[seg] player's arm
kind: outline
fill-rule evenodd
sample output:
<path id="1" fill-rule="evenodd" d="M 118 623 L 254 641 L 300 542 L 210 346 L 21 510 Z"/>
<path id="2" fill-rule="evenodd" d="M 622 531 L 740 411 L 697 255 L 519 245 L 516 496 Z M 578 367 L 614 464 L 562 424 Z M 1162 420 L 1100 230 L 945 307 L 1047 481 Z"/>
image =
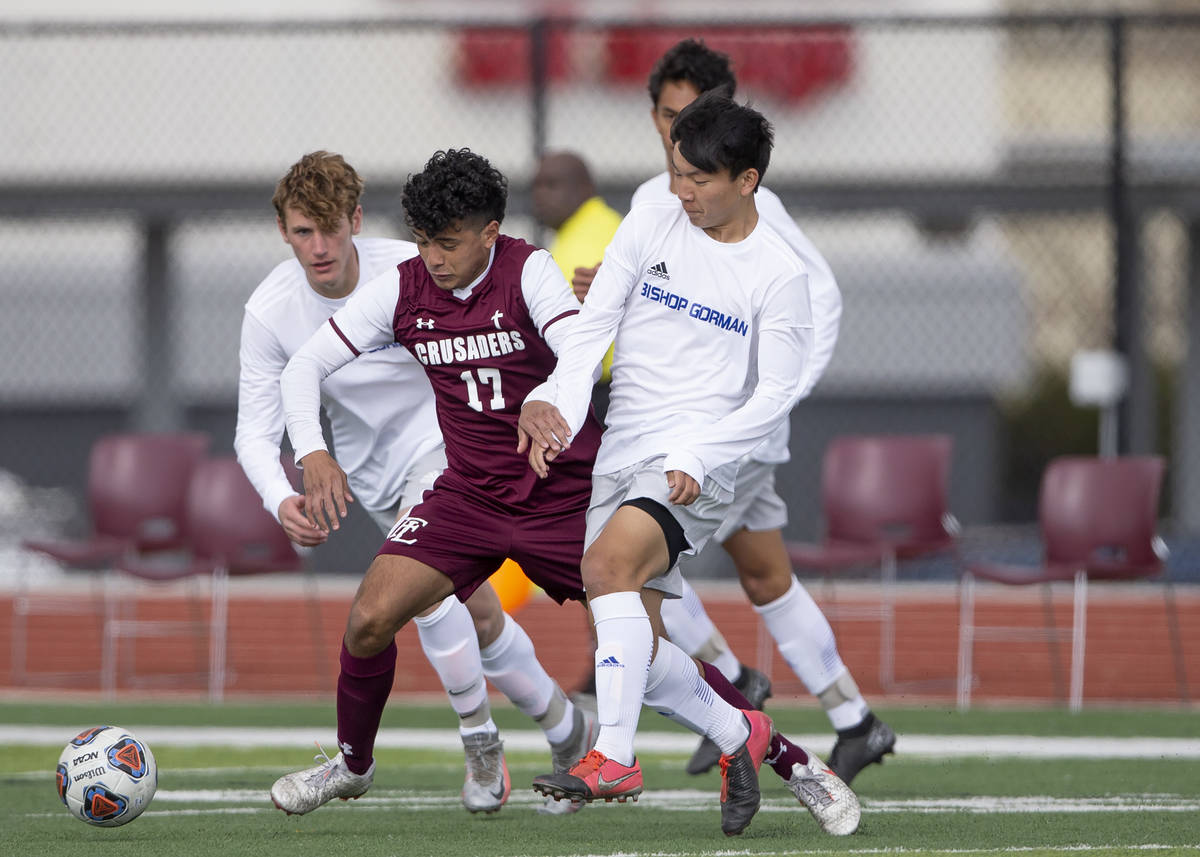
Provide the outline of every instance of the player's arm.
<path id="1" fill-rule="evenodd" d="M 611 279 L 616 266 L 605 265 L 593 286 L 588 301 L 582 308 L 577 304 L 572 308 L 540 299 L 538 295 L 527 293 L 527 304 L 547 343 L 559 358 L 555 369 L 547 381 L 533 390 L 526 398 L 518 425 L 518 453 L 528 452 L 531 466 L 540 477 L 548 475 L 548 464 L 570 445 L 570 440 L 582 426 L 590 405 L 592 388 L 600 372 L 602 359 L 614 335 L 623 307 L 623 298 L 613 306 Z M 543 287 L 542 293 L 550 297 L 554 294 Z"/>
<path id="2" fill-rule="evenodd" d="M 353 500 L 345 473 L 329 453 L 320 423 L 320 385 L 328 376 L 363 352 L 394 342 L 391 322 L 396 304 L 398 286 L 395 273 L 391 272 L 358 288 L 346 305 L 316 331 L 292 357 L 281 375 L 280 384 L 287 429 L 299 464 L 304 468 L 305 513 L 310 522 L 324 532 L 340 528 L 339 520 L 347 514 L 347 504 Z"/>
<path id="3" fill-rule="evenodd" d="M 760 188 L 755 201 L 760 214 L 802 260 L 808 273 L 808 284 L 814 335 L 813 351 L 810 360 L 810 382 L 814 388 L 832 358 L 838 338 L 842 311 L 842 297 L 834 274 L 826 259 L 798 225 L 776 195 L 766 188 Z"/>
<path id="4" fill-rule="evenodd" d="M 813 329 L 807 300 L 796 300 L 797 292 L 807 298 L 806 275 L 801 274 L 782 282 L 772 290 L 760 314 L 757 351 L 752 358 L 757 363 L 758 381 L 748 400 L 740 407 L 717 421 L 680 438 L 679 446 L 665 457 L 664 471 L 679 470 L 691 476 L 702 486 L 706 473 L 723 464 L 737 460 L 754 449 L 771 433 L 812 386 L 808 364 L 813 348 Z"/>
<path id="5" fill-rule="evenodd" d="M 239 355 L 240 367 L 238 397 L 238 411 L 234 447 L 240 464 L 263 501 L 264 506 L 280 523 L 290 540 L 302 546 L 314 546 L 325 541 L 325 534 L 308 522 L 303 513 L 303 497 L 295 492 L 280 462 L 280 443 L 284 430 L 284 418 L 279 379 L 287 360 L 284 350 L 271 330 L 251 313 L 247 311 L 243 319 Z"/>
<path id="6" fill-rule="evenodd" d="M 621 224 L 605 252 L 603 261 L 590 288 L 587 300 L 573 317 L 553 317 L 564 305 L 555 306 L 549 301 L 556 296 L 546 287 L 534 294 L 526 293 L 527 304 L 545 339 L 558 358 L 556 368 L 546 383 L 534 389 L 526 398 L 526 402 L 537 401 L 549 402 L 558 408 L 572 435 L 582 426 L 590 404 L 592 387 L 598 375 L 601 360 L 612 343 L 624 312 L 625 302 L 636 281 L 637 228 L 628 216 Z"/>

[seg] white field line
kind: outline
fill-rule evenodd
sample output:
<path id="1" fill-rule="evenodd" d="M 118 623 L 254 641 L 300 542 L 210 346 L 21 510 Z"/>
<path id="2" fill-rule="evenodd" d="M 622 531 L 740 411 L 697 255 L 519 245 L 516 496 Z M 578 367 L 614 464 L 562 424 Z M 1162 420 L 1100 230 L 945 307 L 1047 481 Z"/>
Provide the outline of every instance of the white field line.
<path id="1" fill-rule="evenodd" d="M 968 798 L 881 800 L 861 798 L 865 815 L 904 813 L 927 814 L 1061 814 L 1131 812 L 1200 812 L 1200 799 L 1170 794 L 1141 794 L 1085 798 L 1062 798 L 1047 796 L 976 796 Z M 178 815 L 274 813 L 265 789 L 159 789 L 147 814 Z M 373 790 L 371 794 L 355 801 L 354 810 L 417 811 L 435 809 L 457 809 L 462 799 L 456 794 L 407 790 Z M 690 812 L 713 812 L 719 808 L 719 797 L 713 791 L 689 790 L 662 790 L 643 793 L 640 801 L 626 806 L 663 811 Z M 795 813 L 799 808 L 792 797 L 765 796 L 760 813 Z M 543 799 L 531 791 L 515 790 L 508 800 L 508 807 L 527 809 L 540 805 Z M 627 809 L 597 803 L 586 811 L 623 812 Z M 38 813 L 47 816 L 57 813 Z"/>
<path id="2" fill-rule="evenodd" d="M 964 812 L 974 814 L 1131 812 L 1200 812 L 1200 799 L 1171 794 L 1133 794 L 1086 798 L 1062 798 L 1050 796 L 980 796 L 927 799 L 876 800 L 859 796 L 864 812 L 939 814 Z M 358 800 L 354 806 L 399 809 L 451 808 L 460 806 L 459 795 L 439 792 L 424 793 L 411 790 L 375 790 Z M 263 790 L 243 789 L 170 789 L 157 792 L 154 803 L 184 804 L 194 808 L 200 804 L 263 804 L 266 799 Z M 712 790 L 658 790 L 644 793 L 636 805 L 644 808 L 683 811 L 709 811 L 719 807 L 719 796 Z M 799 809 L 793 797 L 765 796 L 760 812 L 792 812 Z M 507 803 L 517 806 L 541 804 L 542 798 L 530 790 L 514 790 Z M 612 809 L 598 804 L 599 809 Z"/>
<path id="3" fill-rule="evenodd" d="M 957 736 L 918 734 L 900 734 L 895 749 L 898 757 L 945 758 L 977 757 L 1080 758 L 1160 758 L 1188 760 L 1200 759 L 1200 738 L 1120 738 L 1085 736 L 1035 737 L 1017 735 Z M 316 740 L 331 748 L 337 746 L 332 726 L 273 728 L 126 726 L 153 747 L 255 747 L 310 748 Z M 380 731 L 375 746 L 385 749 L 461 750 L 461 742 L 455 729 L 417 729 L 387 728 Z M 0 744 L 60 746 L 89 723 L 75 727 L 0 724 Z M 682 732 L 641 732 L 638 737 L 638 748 L 644 752 L 691 754 L 697 739 Z M 540 752 L 547 746 L 542 733 L 530 730 L 506 730 L 503 735 L 506 750 Z M 801 745 L 823 749 L 833 742 L 830 734 L 806 734 L 789 736 Z"/>

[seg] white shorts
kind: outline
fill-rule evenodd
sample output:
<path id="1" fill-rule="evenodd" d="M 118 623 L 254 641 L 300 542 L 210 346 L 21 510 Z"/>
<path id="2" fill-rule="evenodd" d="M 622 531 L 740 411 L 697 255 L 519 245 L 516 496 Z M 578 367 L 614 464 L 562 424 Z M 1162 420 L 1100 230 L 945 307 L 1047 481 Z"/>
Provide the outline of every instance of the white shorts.
<path id="1" fill-rule="evenodd" d="M 686 506 L 669 503 L 670 491 L 663 466 L 665 454 L 635 464 L 614 473 L 602 475 L 593 474 L 591 499 L 586 518 L 585 551 L 594 542 L 622 502 L 637 498 L 647 498 L 660 503 L 681 526 L 689 546 L 681 555 L 694 555 L 702 549 L 724 520 L 734 495 L 719 485 L 709 474 L 706 478 L 696 502 Z M 660 590 L 669 597 L 682 597 L 682 579 L 677 562 L 670 570 L 646 583 L 645 587 Z M 732 476 L 737 463 L 724 466 L 721 470 Z"/>
<path id="2" fill-rule="evenodd" d="M 787 506 L 775 490 L 775 464 L 746 460 L 742 460 L 735 485 L 735 497 L 725 518 L 714 537 L 718 543 L 723 543 L 742 528 L 752 531 L 766 531 L 784 528 L 788 520 Z"/>
<path id="3" fill-rule="evenodd" d="M 444 445 L 419 458 L 412 464 L 403 482 L 399 499 L 386 509 L 366 509 L 368 513 L 385 534 L 389 532 L 398 519 L 401 510 L 407 510 L 421 501 L 425 492 L 431 489 L 434 483 L 447 466 L 447 462 Z"/>

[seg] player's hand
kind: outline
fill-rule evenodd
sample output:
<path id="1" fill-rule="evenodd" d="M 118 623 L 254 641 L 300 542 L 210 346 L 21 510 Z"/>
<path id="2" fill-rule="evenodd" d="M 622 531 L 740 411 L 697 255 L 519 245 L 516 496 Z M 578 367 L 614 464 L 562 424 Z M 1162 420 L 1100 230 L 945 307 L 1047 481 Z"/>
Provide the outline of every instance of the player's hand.
<path id="1" fill-rule="evenodd" d="M 677 505 L 690 505 L 700 496 L 700 487 L 696 480 L 685 472 L 677 470 L 670 470 L 666 475 L 671 492 L 668 498 L 671 503 Z"/>
<path id="2" fill-rule="evenodd" d="M 309 521 L 304 512 L 306 498 L 301 495 L 292 495 L 284 500 L 280 505 L 278 511 L 278 517 L 281 525 L 289 539 L 295 544 L 306 547 L 312 547 L 322 544 L 327 540 L 328 536 Z"/>
<path id="3" fill-rule="evenodd" d="M 317 450 L 307 455 L 299 462 L 302 467 L 305 492 L 304 514 L 310 523 L 324 533 L 340 529 L 340 519 L 346 516 L 348 503 L 353 502 L 346 474 L 327 451 Z"/>
<path id="4" fill-rule="evenodd" d="M 544 478 L 549 474 L 549 465 L 561 452 L 569 447 L 570 429 L 557 407 L 545 401 L 530 401 L 522 407 L 518 424 L 518 437 L 517 454 L 528 452 L 531 467 L 539 477 Z"/>
<path id="5" fill-rule="evenodd" d="M 582 304 L 600 267 L 600 262 L 594 266 L 588 267 L 575 267 L 571 281 L 571 286 L 576 297 Z"/>

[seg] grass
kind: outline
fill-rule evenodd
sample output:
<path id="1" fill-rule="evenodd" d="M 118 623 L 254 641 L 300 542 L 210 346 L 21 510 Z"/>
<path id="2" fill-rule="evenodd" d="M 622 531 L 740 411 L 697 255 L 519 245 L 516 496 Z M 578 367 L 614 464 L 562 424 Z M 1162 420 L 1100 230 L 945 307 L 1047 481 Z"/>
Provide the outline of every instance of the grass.
<path id="1" fill-rule="evenodd" d="M 139 853 L 201 857 L 350 854 L 356 857 L 478 857 L 608 855 L 667 857 L 691 855 L 899 854 L 1060 854 L 1079 851 L 1104 855 L 1200 853 L 1200 763 L 1172 758 L 1046 760 L 1006 758 L 941 759 L 903 754 L 904 734 L 1073 736 L 1195 738 L 1195 713 L 1160 710 L 1084 711 L 1080 716 L 1048 711 L 978 711 L 965 715 L 927 707 L 881 712 L 901 735 L 898 757 L 864 772 L 855 784 L 864 804 L 863 822 L 857 835 L 840 839 L 824 836 L 769 768 L 762 775 L 764 806 L 744 836 L 729 840 L 719 833 L 719 775 L 691 778 L 682 772 L 683 755 L 640 750 L 648 791 L 637 805 L 594 805 L 569 818 L 542 817 L 534 812 L 535 797 L 526 784 L 547 767 L 544 753 L 510 752 L 508 760 L 514 788 L 508 807 L 494 816 L 470 816 L 460 807 L 461 756 L 427 749 L 382 749 L 377 755 L 376 786 L 360 801 L 331 804 L 306 817 L 288 817 L 271 807 L 266 794 L 275 776 L 308 764 L 308 748 L 223 748 L 168 746 L 154 748 L 160 767 L 159 792 L 147 813 L 126 827 L 96 830 L 69 817 L 53 792 L 53 767 L 61 746 L 7 745 L 2 748 L 0 854 L 128 856 Z M 63 744 L 76 727 L 107 721 L 129 727 L 166 725 L 309 726 L 328 733 L 333 713 L 330 705 L 233 704 L 217 707 L 193 704 L 104 705 L 33 702 L 0 703 L 0 723 L 64 727 Z M 391 705 L 383 726 L 453 727 L 443 707 Z M 786 731 L 818 733 L 828 730 L 821 713 L 806 709 L 772 711 Z M 503 729 L 526 728 L 521 715 L 500 707 L 495 714 Z M 670 725 L 651 714 L 642 728 L 665 732 Z"/>

